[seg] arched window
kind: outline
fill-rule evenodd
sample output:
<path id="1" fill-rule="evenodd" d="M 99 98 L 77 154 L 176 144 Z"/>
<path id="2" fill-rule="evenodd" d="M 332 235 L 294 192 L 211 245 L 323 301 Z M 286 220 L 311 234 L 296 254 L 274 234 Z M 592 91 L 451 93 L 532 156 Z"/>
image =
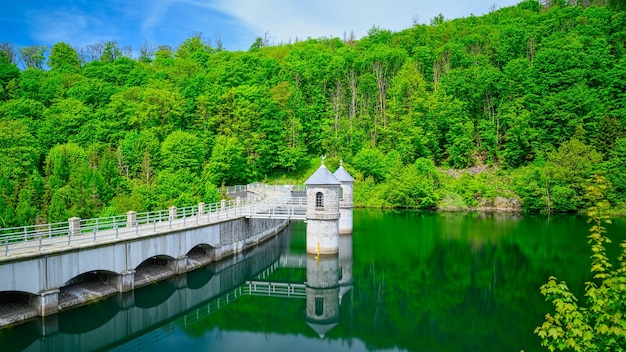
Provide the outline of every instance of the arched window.
<path id="1" fill-rule="evenodd" d="M 320 316 L 323 314 L 324 310 L 323 298 L 316 297 L 315 300 L 315 312 L 316 316 Z"/>
<path id="2" fill-rule="evenodd" d="M 324 197 L 322 192 L 317 192 L 316 195 L 316 202 L 315 204 L 316 210 L 324 210 Z"/>

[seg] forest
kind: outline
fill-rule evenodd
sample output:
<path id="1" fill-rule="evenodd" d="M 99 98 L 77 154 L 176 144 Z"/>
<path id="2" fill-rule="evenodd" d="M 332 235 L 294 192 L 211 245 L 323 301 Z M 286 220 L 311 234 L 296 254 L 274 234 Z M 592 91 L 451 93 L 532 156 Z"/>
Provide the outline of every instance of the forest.
<path id="1" fill-rule="evenodd" d="M 134 52 L 112 40 L 77 49 L 63 42 L 45 46 L 16 47 L 6 42 L 0 46 L 0 227 L 64 221 L 73 216 L 89 218 L 218 201 L 221 186 L 255 182 L 302 183 L 320 164 L 320 155 L 328 155 L 327 163 L 333 171 L 341 159 L 356 179 L 356 206 L 455 210 L 492 208 L 536 212 L 577 212 L 589 206 L 584 196 L 588 180 L 596 173 L 607 178 L 612 212 L 626 214 L 626 15 L 622 1 L 596 5 L 591 1 L 526 1 L 482 15 L 450 20 L 440 16 L 395 33 L 375 26 L 362 38 L 313 38 L 271 46 L 260 36 L 247 51 L 227 51 L 197 33 L 176 46 L 146 44 Z"/>

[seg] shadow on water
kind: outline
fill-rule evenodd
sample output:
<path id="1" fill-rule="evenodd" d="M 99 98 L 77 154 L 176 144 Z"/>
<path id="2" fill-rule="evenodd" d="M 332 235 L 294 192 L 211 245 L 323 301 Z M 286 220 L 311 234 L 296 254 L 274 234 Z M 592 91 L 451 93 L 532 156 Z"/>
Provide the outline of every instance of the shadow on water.
<path id="1" fill-rule="evenodd" d="M 24 351 L 27 347 L 32 345 L 41 338 L 40 333 L 40 323 L 37 321 L 32 321 L 20 325 L 16 327 L 11 327 L 1 330 L 0 331 L 0 345 L 3 351 Z"/>
<path id="2" fill-rule="evenodd" d="M 215 269 L 210 265 L 202 267 L 187 273 L 187 287 L 190 289 L 199 289 L 205 286 L 211 279 L 215 273 Z"/>
<path id="3" fill-rule="evenodd" d="M 135 306 L 139 308 L 151 308 L 159 306 L 168 300 L 177 290 L 176 284 L 178 277 L 172 277 L 158 283 L 150 285 L 137 289 L 134 294 Z"/>
<path id="4" fill-rule="evenodd" d="M 115 317 L 118 313 L 120 309 L 119 305 L 115 298 L 111 298 L 91 303 L 85 306 L 69 310 L 58 315 L 59 332 L 66 334 L 83 334 L 97 329 Z"/>

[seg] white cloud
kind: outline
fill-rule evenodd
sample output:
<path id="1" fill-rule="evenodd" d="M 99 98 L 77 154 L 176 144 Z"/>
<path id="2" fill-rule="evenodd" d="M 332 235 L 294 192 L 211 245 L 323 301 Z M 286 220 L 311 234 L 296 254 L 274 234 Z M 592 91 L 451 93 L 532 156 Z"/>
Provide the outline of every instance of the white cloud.
<path id="1" fill-rule="evenodd" d="M 185 35 L 190 35 L 194 32 L 201 32 L 202 27 L 210 27 L 211 12 L 214 11 L 213 0 L 140 0 L 128 3 L 128 6 L 133 8 L 133 13 L 132 17 L 139 19 L 141 23 L 140 29 L 142 37 L 162 41 L 164 38 L 154 38 L 158 35 L 163 35 L 163 28 L 167 29 L 171 32 L 181 31 L 182 28 L 188 28 Z M 184 8 L 190 8 L 193 15 L 182 18 L 173 17 L 170 15 Z M 197 26 L 201 28 L 192 27 Z"/>
<path id="2" fill-rule="evenodd" d="M 155 27 L 159 26 L 164 17 L 167 10 L 171 4 L 171 1 L 154 1 L 151 6 L 146 8 L 147 10 L 144 18 L 141 24 L 142 33 L 148 37 L 151 37 Z"/>
<path id="3" fill-rule="evenodd" d="M 232 0 L 105 0 L 100 2 L 75 2 L 73 6 L 59 6 L 42 1 L 39 6 L 28 7 L 23 14 L 29 38 L 40 43 L 52 44 L 63 41 L 75 46 L 82 46 L 108 40 L 116 40 L 121 44 L 141 45 L 144 40 L 177 45 L 194 32 L 201 32 L 210 35 L 220 32 L 228 48 L 244 49 L 254 42 L 254 37 L 268 34 L 270 41 L 277 44 L 300 39 L 326 37 L 340 37 L 353 31 L 357 38 L 364 36 L 372 26 L 397 31 L 409 28 L 416 17 L 420 23 L 426 23 L 441 12 L 447 19 L 487 13 L 495 2 L 496 8 L 513 5 L 521 0 L 439 0 L 435 1 L 415 0 Z"/>
<path id="4" fill-rule="evenodd" d="M 37 11 L 30 14 L 32 37 L 40 42 L 47 43 L 67 42 L 73 45 L 80 46 L 93 43 L 111 38 L 111 33 L 103 32 L 105 25 L 102 18 L 93 14 L 89 14 L 77 9 L 61 9 L 53 11 Z"/>
<path id="5" fill-rule="evenodd" d="M 215 0 L 212 4 L 218 10 L 237 18 L 252 32 L 262 35 L 267 32 L 277 42 L 285 42 L 296 37 L 303 39 L 309 37 L 340 37 L 345 33 L 352 31 L 359 37 L 365 35 L 372 26 L 397 31 L 410 27 L 416 17 L 420 23 L 425 23 L 441 12 L 445 18 L 467 17 L 471 14 L 480 15 L 488 12 L 493 4 L 493 0 L 468 1 L 464 0 L 414 1 L 408 0 L 391 0 L 371 2 L 360 0 L 308 0 L 304 1 L 284 0 Z M 514 5 L 520 0 L 500 0 L 495 6 L 500 7 Z"/>

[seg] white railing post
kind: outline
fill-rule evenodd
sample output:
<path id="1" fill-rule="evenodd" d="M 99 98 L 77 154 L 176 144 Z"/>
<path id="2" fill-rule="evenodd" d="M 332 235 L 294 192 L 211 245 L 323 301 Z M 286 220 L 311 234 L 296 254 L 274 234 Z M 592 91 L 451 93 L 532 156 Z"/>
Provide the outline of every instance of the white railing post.
<path id="1" fill-rule="evenodd" d="M 135 226 L 137 222 L 136 217 L 136 212 L 131 210 L 126 213 L 127 219 L 127 226 L 132 227 L 130 226 Z"/>
<path id="2" fill-rule="evenodd" d="M 177 212 L 177 208 L 174 206 L 170 206 L 169 209 L 169 228 L 172 228 L 172 221 L 176 218 Z"/>
<path id="3" fill-rule="evenodd" d="M 71 246 L 71 241 L 72 235 L 78 235 L 80 232 L 80 221 L 81 219 L 77 217 L 73 217 L 69 219 L 68 220 L 69 227 L 68 236 L 68 246 Z"/>
<path id="4" fill-rule="evenodd" d="M 205 203 L 202 202 L 198 204 L 198 210 L 196 218 L 196 224 L 200 223 L 199 222 L 200 217 L 204 215 L 205 213 Z"/>

